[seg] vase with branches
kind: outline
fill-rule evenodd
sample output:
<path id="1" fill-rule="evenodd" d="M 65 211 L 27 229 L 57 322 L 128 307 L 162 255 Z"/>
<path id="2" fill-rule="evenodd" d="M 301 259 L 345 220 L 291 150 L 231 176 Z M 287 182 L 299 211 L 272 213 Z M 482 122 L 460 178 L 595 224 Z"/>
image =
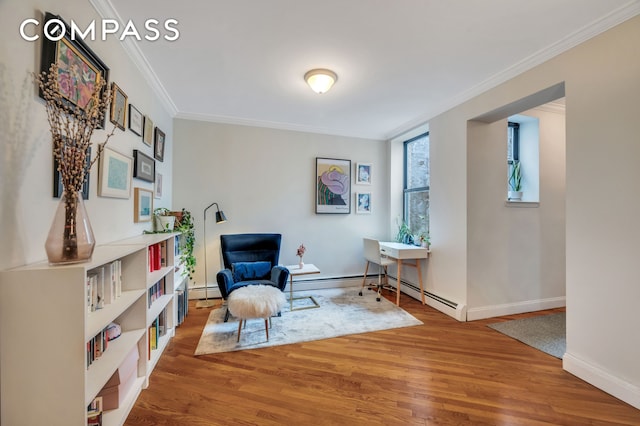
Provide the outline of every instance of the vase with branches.
<path id="1" fill-rule="evenodd" d="M 80 192 L 90 169 L 100 156 L 106 144 L 115 131 L 115 126 L 102 143 L 98 144 L 98 151 L 95 158 L 87 162 L 93 131 L 101 126 L 110 97 L 110 90 L 105 87 L 106 83 L 104 79 L 97 80 L 85 105 L 81 107 L 70 102 L 61 91 L 58 66 L 54 62 L 48 71 L 33 75 L 45 101 L 45 106 L 53 144 L 53 155 L 57 163 L 64 190 L 45 245 L 49 264 L 61 264 L 85 261 L 90 259 L 95 245 L 95 241 Z"/>

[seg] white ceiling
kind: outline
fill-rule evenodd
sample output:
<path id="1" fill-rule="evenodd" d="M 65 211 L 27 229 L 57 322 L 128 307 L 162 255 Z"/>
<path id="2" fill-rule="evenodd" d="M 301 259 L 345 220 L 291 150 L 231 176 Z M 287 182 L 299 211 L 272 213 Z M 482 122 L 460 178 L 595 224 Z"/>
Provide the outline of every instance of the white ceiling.
<path id="1" fill-rule="evenodd" d="M 323 0 L 319 1 L 297 0 L 90 0 L 103 17 L 117 18 L 126 23 L 130 18 L 141 31 L 146 18 L 177 19 L 180 36 L 177 41 L 138 42 L 129 38 L 124 44 L 150 82 L 161 94 L 168 111 L 176 117 L 379 139 L 388 139 L 423 123 L 429 118 L 498 84 L 639 13 L 640 0 Z M 338 74 L 338 81 L 328 93 L 320 95 L 313 93 L 303 80 L 304 73 L 313 68 L 330 68 Z"/>

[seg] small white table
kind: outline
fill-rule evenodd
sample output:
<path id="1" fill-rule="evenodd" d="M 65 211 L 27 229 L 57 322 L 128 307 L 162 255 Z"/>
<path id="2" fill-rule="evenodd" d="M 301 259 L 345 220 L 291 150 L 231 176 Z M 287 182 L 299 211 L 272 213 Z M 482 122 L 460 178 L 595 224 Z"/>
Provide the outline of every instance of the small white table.
<path id="1" fill-rule="evenodd" d="M 428 258 L 429 254 L 429 249 L 417 246 L 394 242 L 380 242 L 380 247 L 381 253 L 385 256 L 396 260 L 397 268 L 397 276 L 396 305 L 399 307 L 401 282 L 401 269 L 402 265 L 416 267 L 420 289 L 421 301 L 424 306 L 425 302 L 423 287 L 420 259 Z M 413 260 L 413 263 L 407 262 L 407 260 Z"/>
<path id="2" fill-rule="evenodd" d="M 317 302 L 312 296 L 299 297 L 293 298 L 293 277 L 297 276 L 313 274 L 319 274 L 320 270 L 313 264 L 304 264 L 302 268 L 299 267 L 299 265 L 290 265 L 284 266 L 289 270 L 290 276 L 290 311 L 307 309 L 318 308 L 321 306 Z M 306 299 L 309 298 L 313 302 L 313 306 L 307 306 L 295 309 L 293 307 L 293 300 L 299 300 Z"/>

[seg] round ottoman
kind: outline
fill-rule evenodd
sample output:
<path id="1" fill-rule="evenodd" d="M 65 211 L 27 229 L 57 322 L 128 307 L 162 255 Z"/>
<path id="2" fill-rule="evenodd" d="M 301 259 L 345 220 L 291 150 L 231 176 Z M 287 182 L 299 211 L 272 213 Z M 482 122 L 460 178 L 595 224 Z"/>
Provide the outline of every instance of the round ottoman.
<path id="1" fill-rule="evenodd" d="M 239 319 L 238 336 L 237 341 L 239 341 L 241 332 L 242 325 L 247 319 L 258 318 L 264 318 L 265 324 L 265 328 L 267 340 L 269 341 L 268 322 L 271 317 L 279 313 L 286 302 L 286 298 L 283 292 L 279 289 L 273 286 L 259 284 L 261 285 L 250 285 L 237 289 L 230 293 L 227 300 L 229 312 L 235 317 Z"/>

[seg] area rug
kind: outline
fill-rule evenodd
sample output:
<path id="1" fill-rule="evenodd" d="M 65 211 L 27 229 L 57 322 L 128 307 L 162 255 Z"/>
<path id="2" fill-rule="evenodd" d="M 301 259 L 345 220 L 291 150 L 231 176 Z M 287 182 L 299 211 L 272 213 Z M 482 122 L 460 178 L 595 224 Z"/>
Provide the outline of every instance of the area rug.
<path id="1" fill-rule="evenodd" d="M 566 312 L 539 316 L 490 324 L 487 326 L 557 358 L 562 358 L 566 350 Z"/>
<path id="2" fill-rule="evenodd" d="M 238 320 L 230 316 L 228 323 L 223 322 L 226 306 L 211 311 L 194 355 L 200 355 L 259 348 L 325 339 L 339 336 L 420 325 L 422 322 L 384 298 L 377 302 L 375 292 L 366 290 L 362 296 L 357 295 L 361 287 L 350 287 L 294 292 L 294 298 L 312 296 L 321 307 L 298 310 L 295 309 L 313 305 L 309 298 L 294 301 L 294 310 L 291 311 L 288 301 L 280 317 L 273 317 L 268 342 L 265 335 L 264 321 L 260 319 L 248 320 L 241 333 L 240 342 L 237 342 Z"/>

